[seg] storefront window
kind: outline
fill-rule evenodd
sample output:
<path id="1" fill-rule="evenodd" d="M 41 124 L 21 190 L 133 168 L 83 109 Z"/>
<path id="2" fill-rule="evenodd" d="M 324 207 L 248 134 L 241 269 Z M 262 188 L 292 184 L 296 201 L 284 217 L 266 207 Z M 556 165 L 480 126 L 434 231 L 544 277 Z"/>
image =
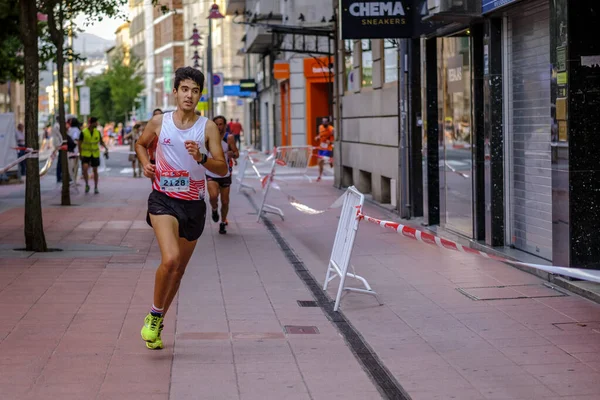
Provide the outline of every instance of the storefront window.
<path id="1" fill-rule="evenodd" d="M 386 39 L 384 42 L 384 83 L 398 81 L 398 40 Z"/>
<path id="2" fill-rule="evenodd" d="M 372 86 L 372 72 L 373 62 L 372 55 L 371 40 L 361 39 L 362 61 L 362 66 L 361 70 L 362 78 L 362 87 L 368 87 Z"/>
<path id="3" fill-rule="evenodd" d="M 350 90 L 349 75 L 353 68 L 353 40 L 344 40 L 344 90 L 346 91 Z"/>
<path id="4" fill-rule="evenodd" d="M 473 190 L 472 145 L 472 106 L 470 36 L 441 37 L 438 43 L 441 48 L 438 54 L 438 65 L 441 65 L 439 80 L 441 84 L 441 90 L 439 102 L 442 109 L 442 131 L 444 146 L 444 177 L 442 178 L 445 196 L 445 223 L 448 228 L 468 236 L 473 237 Z"/>

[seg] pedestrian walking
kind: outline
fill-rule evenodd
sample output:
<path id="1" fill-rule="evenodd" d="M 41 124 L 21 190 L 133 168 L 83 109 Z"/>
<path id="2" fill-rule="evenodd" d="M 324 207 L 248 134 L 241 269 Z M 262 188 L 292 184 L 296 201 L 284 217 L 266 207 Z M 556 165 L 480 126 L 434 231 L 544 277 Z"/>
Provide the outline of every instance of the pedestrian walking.
<path id="1" fill-rule="evenodd" d="M 99 194 L 98 185 L 99 178 L 98 173 L 98 168 L 100 164 L 100 151 L 99 146 L 103 146 L 105 150 L 105 157 L 108 157 L 108 148 L 102 139 L 102 136 L 100 132 L 97 128 L 98 119 L 92 116 L 89 120 L 88 127 L 82 131 L 81 139 L 79 142 L 79 148 L 82 164 L 83 175 L 85 182 L 85 193 L 89 193 L 90 189 L 88 175 L 88 170 L 91 165 L 93 170 L 94 182 L 94 193 Z"/>

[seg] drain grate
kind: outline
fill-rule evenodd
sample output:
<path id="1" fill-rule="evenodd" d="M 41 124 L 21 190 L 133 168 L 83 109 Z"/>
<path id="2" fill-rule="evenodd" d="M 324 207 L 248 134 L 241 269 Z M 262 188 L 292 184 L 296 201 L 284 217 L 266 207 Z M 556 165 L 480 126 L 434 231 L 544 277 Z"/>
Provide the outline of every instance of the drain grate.
<path id="1" fill-rule="evenodd" d="M 300 307 L 318 307 L 318 305 L 316 301 L 308 301 L 298 300 L 297 302 Z"/>
<path id="2" fill-rule="evenodd" d="M 464 288 L 456 288 L 459 292 L 475 301 L 502 300 L 527 299 L 532 298 L 564 297 L 568 295 L 555 287 L 545 284 L 529 284 L 527 285 L 515 285 L 491 286 Z"/>
<path id="3" fill-rule="evenodd" d="M 596 333 L 600 333 L 600 322 L 596 321 L 585 321 L 581 322 L 577 322 L 555 323 L 551 324 L 562 331 L 569 332 L 582 332 L 589 333 L 589 331 Z"/>
<path id="4" fill-rule="evenodd" d="M 284 331 L 288 334 L 319 334 L 319 329 L 315 326 L 290 326 L 286 325 L 285 327 L 284 325 Z"/>
<path id="5" fill-rule="evenodd" d="M 358 361 L 368 373 L 372 381 L 385 399 L 402 400 L 407 400 L 411 398 L 406 391 L 387 368 L 352 325 L 341 311 L 333 312 L 333 302 L 322 288 L 277 229 L 269 219 L 263 217 L 263 222 L 296 272 L 297 276 L 301 279 L 329 320 L 334 324 L 338 331 L 344 338 Z M 252 197 L 248 193 L 243 193 L 254 209 L 259 211 Z"/>

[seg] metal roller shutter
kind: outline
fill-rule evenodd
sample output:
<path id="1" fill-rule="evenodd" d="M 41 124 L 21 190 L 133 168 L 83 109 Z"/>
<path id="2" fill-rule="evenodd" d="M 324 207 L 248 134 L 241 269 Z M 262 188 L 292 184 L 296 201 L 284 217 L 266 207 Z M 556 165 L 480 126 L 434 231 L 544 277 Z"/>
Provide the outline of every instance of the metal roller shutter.
<path id="1" fill-rule="evenodd" d="M 550 14 L 548 0 L 532 2 L 528 0 L 508 14 L 507 35 L 508 97 L 508 140 L 510 144 L 509 199 L 510 197 L 511 238 L 512 244 L 517 248 L 549 260 L 552 258 L 552 220 L 551 165 L 551 86 L 549 22 Z"/>

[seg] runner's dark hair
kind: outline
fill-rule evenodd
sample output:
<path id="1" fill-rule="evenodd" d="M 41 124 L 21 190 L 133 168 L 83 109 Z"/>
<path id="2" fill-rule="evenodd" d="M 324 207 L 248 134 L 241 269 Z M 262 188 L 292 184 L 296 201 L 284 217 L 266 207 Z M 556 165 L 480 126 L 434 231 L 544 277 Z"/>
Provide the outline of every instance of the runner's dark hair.
<path id="1" fill-rule="evenodd" d="M 221 115 L 220 115 L 213 117 L 213 122 L 215 122 L 216 123 L 218 119 L 221 119 L 225 122 L 223 123 L 227 123 L 227 121 L 225 117 Z"/>
<path id="2" fill-rule="evenodd" d="M 189 79 L 195 82 L 200 87 L 200 91 L 202 91 L 204 87 L 204 81 L 205 79 L 203 74 L 198 70 L 191 67 L 181 67 L 176 70 L 175 75 L 174 88 L 177 90 L 179 87 L 181 82 L 185 80 Z"/>

